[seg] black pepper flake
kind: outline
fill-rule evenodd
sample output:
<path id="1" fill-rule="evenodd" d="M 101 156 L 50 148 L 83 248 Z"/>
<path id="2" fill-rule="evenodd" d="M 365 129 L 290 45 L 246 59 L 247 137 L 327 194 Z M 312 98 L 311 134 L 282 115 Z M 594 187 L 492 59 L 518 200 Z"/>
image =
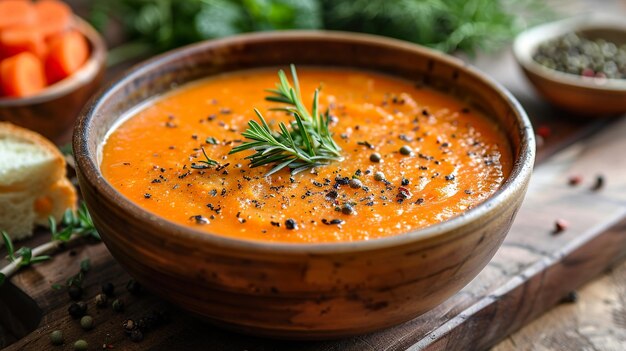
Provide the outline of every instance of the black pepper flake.
<path id="1" fill-rule="evenodd" d="M 404 177 L 401 181 L 401 185 L 405 186 L 410 184 L 410 183 L 409 179 L 405 178 Z"/>
<path id="2" fill-rule="evenodd" d="M 144 196 L 145 199 L 150 199 L 152 195 L 148 193 L 145 193 Z"/>
<path id="3" fill-rule="evenodd" d="M 597 191 L 603 188 L 605 183 L 605 179 L 603 175 L 597 175 L 596 178 L 595 182 L 591 189 L 593 191 Z"/>
<path id="4" fill-rule="evenodd" d="M 358 141 L 357 144 L 360 145 L 366 146 L 369 149 L 374 149 L 374 146 L 372 145 L 367 141 Z"/>
<path id="5" fill-rule="evenodd" d="M 469 190 L 465 190 L 464 193 L 468 195 L 472 195 L 473 193 L 473 191 L 468 189 Z"/>
<path id="6" fill-rule="evenodd" d="M 322 219 L 322 223 L 326 225 L 341 225 L 345 223 L 346 222 L 340 219 L 333 219 L 329 221 L 326 219 Z"/>
<path id="7" fill-rule="evenodd" d="M 211 114 L 207 116 L 207 119 L 208 121 L 212 121 L 216 118 L 216 114 Z"/>
<path id="8" fill-rule="evenodd" d="M 341 212 L 346 215 L 350 215 L 354 213 L 354 209 L 351 204 L 345 203 L 341 208 Z"/>
<path id="9" fill-rule="evenodd" d="M 351 180 L 347 177 L 345 177 L 337 176 L 335 179 L 336 182 L 341 185 L 348 185 L 350 181 Z"/>
<path id="10" fill-rule="evenodd" d="M 298 226 L 295 220 L 291 219 L 287 219 L 285 222 L 285 225 L 286 229 L 290 230 L 294 230 L 298 229 Z"/>
<path id="11" fill-rule="evenodd" d="M 312 183 L 314 186 L 318 187 L 322 187 L 323 185 L 323 184 L 317 181 L 313 180 Z"/>
<path id="12" fill-rule="evenodd" d="M 337 197 L 338 196 L 338 192 L 335 190 L 330 190 L 325 196 L 326 200 L 330 201 L 334 201 Z"/>
<path id="13" fill-rule="evenodd" d="M 228 108 L 221 108 L 220 111 L 221 114 L 228 114 L 232 113 L 232 110 Z"/>
<path id="14" fill-rule="evenodd" d="M 447 181 L 451 181 L 455 179 L 455 176 L 452 174 L 448 175 L 446 175 L 445 178 Z"/>
<path id="15" fill-rule="evenodd" d="M 350 180 L 349 179 L 349 184 L 351 188 L 355 189 L 359 189 L 363 186 L 361 181 L 358 179 L 354 178 Z"/>
<path id="16" fill-rule="evenodd" d="M 195 216 L 191 216 L 190 219 L 191 220 L 195 221 L 196 224 L 201 225 L 209 224 L 210 223 L 208 219 L 205 217 L 201 215 L 193 215 Z"/>
<path id="17" fill-rule="evenodd" d="M 422 111 L 422 115 L 425 116 L 429 116 L 429 114 L 428 110 L 424 109 Z"/>
<path id="18" fill-rule="evenodd" d="M 396 197 L 398 200 L 402 200 L 410 198 L 412 195 L 409 189 L 404 187 L 398 187 L 398 192 L 396 196 Z"/>
<path id="19" fill-rule="evenodd" d="M 424 201 L 424 199 L 423 198 L 419 198 L 413 203 L 419 205 L 423 203 Z"/>
<path id="20" fill-rule="evenodd" d="M 176 124 L 170 121 L 167 121 L 165 124 L 166 127 L 169 128 L 176 128 L 177 126 Z"/>
<path id="21" fill-rule="evenodd" d="M 272 221 L 270 222 L 272 226 L 279 227 L 281 226 L 281 223 L 279 222 Z"/>

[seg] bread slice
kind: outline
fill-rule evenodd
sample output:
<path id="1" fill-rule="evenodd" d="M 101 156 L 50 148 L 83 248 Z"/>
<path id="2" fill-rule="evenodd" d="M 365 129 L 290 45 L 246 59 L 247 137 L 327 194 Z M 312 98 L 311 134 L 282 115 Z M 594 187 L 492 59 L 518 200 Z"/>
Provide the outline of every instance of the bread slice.
<path id="1" fill-rule="evenodd" d="M 52 143 L 37 133 L 18 127 L 8 123 L 0 122 L 0 230 L 6 231 L 12 239 L 16 240 L 31 236 L 35 225 L 49 226 L 48 219 L 51 215 L 56 221 L 60 221 L 66 209 L 75 209 L 77 197 L 75 188 L 66 177 L 65 161 L 63 156 Z"/>
<path id="2" fill-rule="evenodd" d="M 37 133 L 5 122 L 0 122 L 0 193 L 27 191 L 32 192 L 41 191 L 65 176 L 65 160 L 55 145 L 45 138 Z"/>

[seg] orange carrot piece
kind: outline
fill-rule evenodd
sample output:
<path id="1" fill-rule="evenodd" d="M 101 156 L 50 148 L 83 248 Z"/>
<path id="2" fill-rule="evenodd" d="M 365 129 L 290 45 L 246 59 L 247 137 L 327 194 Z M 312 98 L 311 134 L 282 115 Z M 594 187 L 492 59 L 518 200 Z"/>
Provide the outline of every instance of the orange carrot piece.
<path id="1" fill-rule="evenodd" d="M 62 32 L 70 28 L 72 21 L 72 10 L 68 5 L 60 1 L 54 0 L 41 0 L 34 3 L 37 25 L 45 36 L 51 36 Z"/>
<path id="2" fill-rule="evenodd" d="M 18 97 L 22 97 L 34 95 L 46 87 L 46 80 L 42 62 L 37 56 L 29 52 L 24 52 L 3 60 L 0 63 L 0 85 L 2 91 L 5 96 Z"/>
<path id="3" fill-rule="evenodd" d="M 70 75 L 79 69 L 89 57 L 89 46 L 87 41 L 83 35 L 76 31 L 67 31 L 52 38 L 49 45 L 49 52 L 45 64 L 46 75 L 50 84 L 58 81 Z"/>
<path id="4" fill-rule="evenodd" d="M 0 0 L 0 30 L 19 25 L 28 25 L 33 23 L 36 19 L 36 15 L 33 4 L 29 1 L 21 0 Z"/>
<path id="5" fill-rule="evenodd" d="M 0 31 L 0 56 L 9 57 L 24 52 L 30 52 L 41 58 L 45 57 L 47 49 L 44 38 L 39 30 L 35 27 L 16 26 Z"/>

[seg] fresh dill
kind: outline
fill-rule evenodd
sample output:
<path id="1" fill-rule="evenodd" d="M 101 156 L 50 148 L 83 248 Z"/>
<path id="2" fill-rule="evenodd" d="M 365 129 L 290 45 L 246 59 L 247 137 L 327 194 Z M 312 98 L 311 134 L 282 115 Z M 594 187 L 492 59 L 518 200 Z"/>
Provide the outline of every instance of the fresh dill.
<path id="1" fill-rule="evenodd" d="M 342 160 L 341 149 L 334 140 L 329 130 L 330 116 L 329 109 L 324 113 L 319 112 L 319 89 L 315 89 L 311 113 L 304 105 L 302 101 L 300 87 L 295 66 L 291 64 L 292 86 L 283 70 L 278 71 L 279 82 L 274 89 L 267 90 L 270 94 L 265 100 L 280 103 L 285 105 L 271 109 L 286 112 L 295 118 L 289 124 L 279 123 L 279 131 L 272 130 L 261 113 L 256 109 L 254 110 L 259 119 L 260 123 L 254 120 L 248 121 L 248 129 L 241 134 L 249 140 L 232 149 L 229 154 L 250 150 L 255 150 L 254 154 L 246 157 L 250 162 L 251 167 L 270 165 L 274 166 L 265 176 L 271 175 L 287 167 L 295 174 L 311 168 L 326 165 L 332 162 Z"/>

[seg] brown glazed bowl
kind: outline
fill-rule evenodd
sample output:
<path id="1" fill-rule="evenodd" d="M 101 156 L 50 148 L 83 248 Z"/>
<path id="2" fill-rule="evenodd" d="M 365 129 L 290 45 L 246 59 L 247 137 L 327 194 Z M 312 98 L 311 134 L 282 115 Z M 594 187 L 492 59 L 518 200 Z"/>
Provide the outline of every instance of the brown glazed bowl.
<path id="1" fill-rule="evenodd" d="M 50 86 L 37 95 L 23 98 L 14 98 L 0 97 L 0 121 L 6 121 L 35 131 L 55 141 L 69 134 L 80 111 L 86 102 L 100 86 L 103 78 L 106 60 L 106 47 L 103 40 L 98 32 L 86 22 L 75 16 L 75 28 L 86 37 L 91 47 L 90 58 L 80 69 L 69 77 Z"/>
<path id="2" fill-rule="evenodd" d="M 246 35 L 199 43 L 154 58 L 132 69 L 124 77 L 101 92 L 83 111 L 75 128 L 73 143 L 80 186 L 96 226 L 111 253 L 130 274 L 156 294 L 221 326 L 248 333 L 279 338 L 318 339 L 338 338 L 372 331 L 401 323 L 429 310 L 460 290 L 480 272 L 500 246 L 523 199 L 534 163 L 535 149 L 532 129 L 525 113 L 510 93 L 486 76 L 457 59 L 405 42 L 367 35 L 333 32 L 288 31 Z M 515 161 L 512 173 L 500 190 L 487 201 L 451 220 L 420 230 L 401 235 L 368 241 L 314 244 L 292 244 L 241 240 L 205 233 L 179 225 L 147 212 L 121 195 L 104 179 L 100 170 L 100 151 L 106 134 L 128 110 L 182 84 L 219 73 L 266 66 L 283 66 L 289 63 L 362 69 L 382 72 L 457 94 L 490 115 L 500 124 L 510 140 Z"/>
<path id="3" fill-rule="evenodd" d="M 569 33 L 578 33 L 584 37 L 592 39 L 601 38 L 619 45 L 626 44 L 626 20 L 623 15 L 614 15 L 593 13 L 575 17 L 538 26 L 521 33 L 514 42 L 513 51 L 517 61 L 528 79 L 542 96 L 555 105 L 576 115 L 599 117 L 618 116 L 626 111 L 626 79 L 603 79 L 583 77 L 558 71 L 545 67 L 534 61 L 533 56 L 540 44 Z"/>

